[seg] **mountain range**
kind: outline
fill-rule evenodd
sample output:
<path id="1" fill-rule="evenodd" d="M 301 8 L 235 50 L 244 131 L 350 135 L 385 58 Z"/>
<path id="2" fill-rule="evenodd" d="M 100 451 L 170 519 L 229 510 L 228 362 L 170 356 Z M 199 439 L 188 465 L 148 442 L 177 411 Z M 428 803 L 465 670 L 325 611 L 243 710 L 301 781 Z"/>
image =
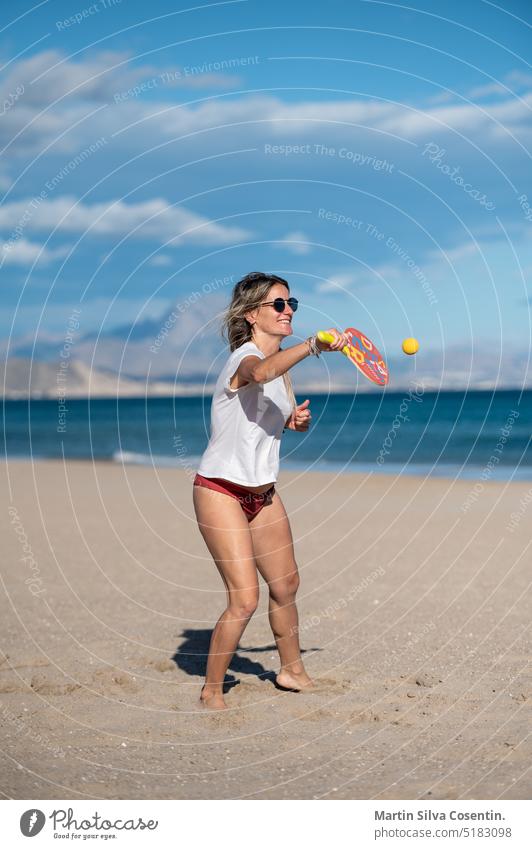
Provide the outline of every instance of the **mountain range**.
<path id="1" fill-rule="evenodd" d="M 82 332 L 82 320 L 78 331 L 72 332 L 69 346 L 65 346 L 65 334 L 40 334 L 3 341 L 3 394 L 5 398 L 56 397 L 61 390 L 69 397 L 154 396 L 212 393 L 216 377 L 229 351 L 220 333 L 220 317 L 225 303 L 223 298 L 214 295 L 187 306 L 179 305 L 170 307 L 157 319 L 152 318 L 97 331 Z M 401 354 L 398 340 L 399 353 L 394 354 L 381 347 L 390 371 L 389 391 L 401 391 L 416 383 L 422 383 L 425 389 L 487 389 L 531 386 L 528 353 L 509 347 L 501 355 L 496 346 L 478 342 L 470 347 L 454 345 L 443 349 L 422 340 L 420 351 L 414 358 Z M 382 391 L 365 380 L 346 359 L 323 355 L 306 360 L 293 370 L 293 380 L 297 394 L 318 392 Z M 297 343 L 301 338 L 295 332 L 291 339 Z"/>

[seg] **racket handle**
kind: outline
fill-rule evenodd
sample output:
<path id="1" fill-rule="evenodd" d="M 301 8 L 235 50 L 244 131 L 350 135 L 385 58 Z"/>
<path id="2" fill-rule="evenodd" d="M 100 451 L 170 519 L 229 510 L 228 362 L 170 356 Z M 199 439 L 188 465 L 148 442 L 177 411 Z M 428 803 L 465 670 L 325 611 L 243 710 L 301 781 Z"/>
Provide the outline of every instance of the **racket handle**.
<path id="1" fill-rule="evenodd" d="M 326 331 L 318 331 L 317 336 L 320 341 L 326 343 L 330 343 L 334 341 L 334 336 Z M 348 355 L 349 351 L 349 346 L 345 346 L 341 351 L 343 354 Z"/>

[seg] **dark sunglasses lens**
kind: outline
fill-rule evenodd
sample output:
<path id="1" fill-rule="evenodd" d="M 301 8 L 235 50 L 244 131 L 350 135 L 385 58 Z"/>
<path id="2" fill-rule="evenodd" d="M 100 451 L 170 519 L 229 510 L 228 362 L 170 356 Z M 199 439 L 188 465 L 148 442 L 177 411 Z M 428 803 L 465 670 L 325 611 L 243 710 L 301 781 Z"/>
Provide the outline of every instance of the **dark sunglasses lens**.
<path id="1" fill-rule="evenodd" d="M 291 297 L 285 301 L 285 299 L 281 298 L 276 298 L 273 302 L 273 306 L 275 310 L 279 313 L 283 313 L 285 308 L 285 304 L 286 302 L 293 312 L 297 311 L 298 303 L 297 299 Z"/>

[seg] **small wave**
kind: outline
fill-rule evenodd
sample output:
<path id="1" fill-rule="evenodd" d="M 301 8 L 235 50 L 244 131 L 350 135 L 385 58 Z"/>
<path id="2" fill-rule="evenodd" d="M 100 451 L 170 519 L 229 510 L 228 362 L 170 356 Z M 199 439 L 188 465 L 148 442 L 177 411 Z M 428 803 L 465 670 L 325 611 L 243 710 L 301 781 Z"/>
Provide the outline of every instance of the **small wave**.
<path id="1" fill-rule="evenodd" d="M 112 461 L 121 464 L 176 468 L 187 470 L 195 470 L 199 464 L 200 456 L 189 456 L 178 457 L 166 455 L 147 454 L 130 451 L 115 451 L 112 456 Z"/>

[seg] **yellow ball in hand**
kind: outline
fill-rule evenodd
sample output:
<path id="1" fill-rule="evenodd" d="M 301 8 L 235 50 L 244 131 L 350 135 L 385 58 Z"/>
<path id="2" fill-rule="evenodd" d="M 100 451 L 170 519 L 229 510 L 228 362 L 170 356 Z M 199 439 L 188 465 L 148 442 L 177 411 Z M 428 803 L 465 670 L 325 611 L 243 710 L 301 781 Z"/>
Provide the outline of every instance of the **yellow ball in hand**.
<path id="1" fill-rule="evenodd" d="M 408 355 L 412 355 L 416 353 L 419 349 L 419 343 L 414 337 L 410 337 L 403 340 L 402 347 L 403 352 Z"/>

